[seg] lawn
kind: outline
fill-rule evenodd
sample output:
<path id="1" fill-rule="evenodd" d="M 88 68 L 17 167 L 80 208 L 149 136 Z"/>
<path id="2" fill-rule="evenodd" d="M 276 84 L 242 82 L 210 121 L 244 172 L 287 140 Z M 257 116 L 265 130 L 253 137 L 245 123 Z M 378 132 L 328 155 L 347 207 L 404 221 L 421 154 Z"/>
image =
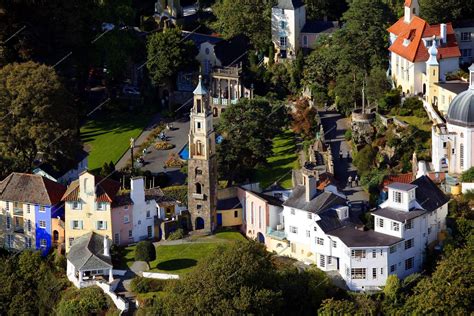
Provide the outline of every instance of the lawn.
<path id="1" fill-rule="evenodd" d="M 298 160 L 295 137 L 294 133 L 290 131 L 285 131 L 285 132 L 277 136 L 273 140 L 273 144 L 272 155 L 267 159 L 268 165 L 257 169 L 255 175 L 255 181 L 260 182 L 261 187 L 265 188 L 277 181 L 285 188 L 292 188 L 292 174 L 291 170 L 298 168 Z"/>
<path id="2" fill-rule="evenodd" d="M 130 137 L 137 138 L 150 119 L 150 115 L 139 114 L 135 115 L 127 114 L 116 114 L 105 118 L 90 120 L 81 128 L 81 138 L 84 143 L 86 148 L 89 152 L 88 163 L 89 170 L 93 170 L 102 167 L 104 163 L 112 161 L 116 163 L 130 146 Z"/>
<path id="3" fill-rule="evenodd" d="M 431 132 L 431 126 L 432 126 L 431 122 L 428 117 L 423 117 L 423 118 L 415 116 L 401 116 L 397 115 L 396 118 L 407 123 L 416 127 L 421 130 L 429 132 Z"/>
<path id="4" fill-rule="evenodd" d="M 176 274 L 181 274 L 189 272 L 201 260 L 210 254 L 220 245 L 238 240 L 241 241 L 247 240 L 239 232 L 231 231 L 224 231 L 211 236 L 201 237 L 193 240 L 195 241 L 176 245 L 159 245 L 156 247 L 157 253 L 157 260 L 150 262 L 151 271 Z M 134 261 L 135 245 L 124 248 L 117 268 L 122 269 L 130 268 Z"/>

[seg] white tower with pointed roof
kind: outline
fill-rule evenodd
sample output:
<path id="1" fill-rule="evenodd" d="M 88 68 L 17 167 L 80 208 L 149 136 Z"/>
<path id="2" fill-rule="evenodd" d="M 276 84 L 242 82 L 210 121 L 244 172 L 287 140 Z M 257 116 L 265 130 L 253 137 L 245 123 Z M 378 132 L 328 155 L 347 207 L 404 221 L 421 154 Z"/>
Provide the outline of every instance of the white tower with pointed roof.
<path id="1" fill-rule="evenodd" d="M 198 85 L 194 91 L 194 103 L 190 115 L 189 146 L 188 175 L 188 206 L 191 216 L 192 225 L 194 230 L 203 230 L 211 233 L 215 228 L 216 222 L 217 188 L 217 163 L 215 153 L 215 132 L 213 126 L 211 110 L 209 104 L 209 97 L 208 92 L 202 83 L 202 79 L 200 75 Z"/>

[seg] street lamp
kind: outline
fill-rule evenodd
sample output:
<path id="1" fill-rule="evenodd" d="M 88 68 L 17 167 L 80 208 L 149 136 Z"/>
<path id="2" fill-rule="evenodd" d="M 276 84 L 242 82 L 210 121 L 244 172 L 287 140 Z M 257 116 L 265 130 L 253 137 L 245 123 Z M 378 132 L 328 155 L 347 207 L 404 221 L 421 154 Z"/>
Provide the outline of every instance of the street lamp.
<path id="1" fill-rule="evenodd" d="M 131 173 L 133 176 L 134 166 L 134 161 L 133 152 L 135 145 L 135 140 L 132 136 L 132 138 L 130 138 L 130 142 L 131 158 Z"/>

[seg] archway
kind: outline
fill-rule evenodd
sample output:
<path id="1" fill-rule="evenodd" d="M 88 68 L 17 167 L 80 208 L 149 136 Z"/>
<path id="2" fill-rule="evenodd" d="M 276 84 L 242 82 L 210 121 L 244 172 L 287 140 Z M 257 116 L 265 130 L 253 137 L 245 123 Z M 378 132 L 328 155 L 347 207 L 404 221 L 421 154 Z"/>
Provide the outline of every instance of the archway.
<path id="1" fill-rule="evenodd" d="M 204 229 L 204 219 L 200 217 L 197 217 L 195 221 L 195 230 L 199 230 Z"/>
<path id="2" fill-rule="evenodd" d="M 257 241 L 260 243 L 264 244 L 265 242 L 265 238 L 263 234 L 259 232 L 257 235 Z"/>
<path id="3" fill-rule="evenodd" d="M 195 193 L 197 194 L 201 194 L 202 192 L 202 187 L 200 183 L 196 183 L 195 186 Z"/>
<path id="4" fill-rule="evenodd" d="M 56 230 L 54 230 L 53 233 L 53 242 L 56 243 L 58 242 L 59 238 L 59 232 Z"/>

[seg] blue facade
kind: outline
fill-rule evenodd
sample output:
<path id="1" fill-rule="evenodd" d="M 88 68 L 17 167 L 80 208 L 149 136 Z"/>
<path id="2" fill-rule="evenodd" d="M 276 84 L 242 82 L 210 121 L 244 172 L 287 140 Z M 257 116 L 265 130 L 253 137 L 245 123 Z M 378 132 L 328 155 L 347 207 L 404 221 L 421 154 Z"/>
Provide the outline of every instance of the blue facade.
<path id="1" fill-rule="evenodd" d="M 42 254 L 47 254 L 52 246 L 52 236 L 51 214 L 52 206 L 45 206 L 44 211 L 40 211 L 40 206 L 35 204 L 36 234 L 35 236 L 36 240 L 36 250 L 42 250 Z M 42 238 L 46 240 L 46 247 L 41 249 L 41 242 Z M 46 225 L 44 229 L 40 227 L 40 221 L 44 221 Z"/>

